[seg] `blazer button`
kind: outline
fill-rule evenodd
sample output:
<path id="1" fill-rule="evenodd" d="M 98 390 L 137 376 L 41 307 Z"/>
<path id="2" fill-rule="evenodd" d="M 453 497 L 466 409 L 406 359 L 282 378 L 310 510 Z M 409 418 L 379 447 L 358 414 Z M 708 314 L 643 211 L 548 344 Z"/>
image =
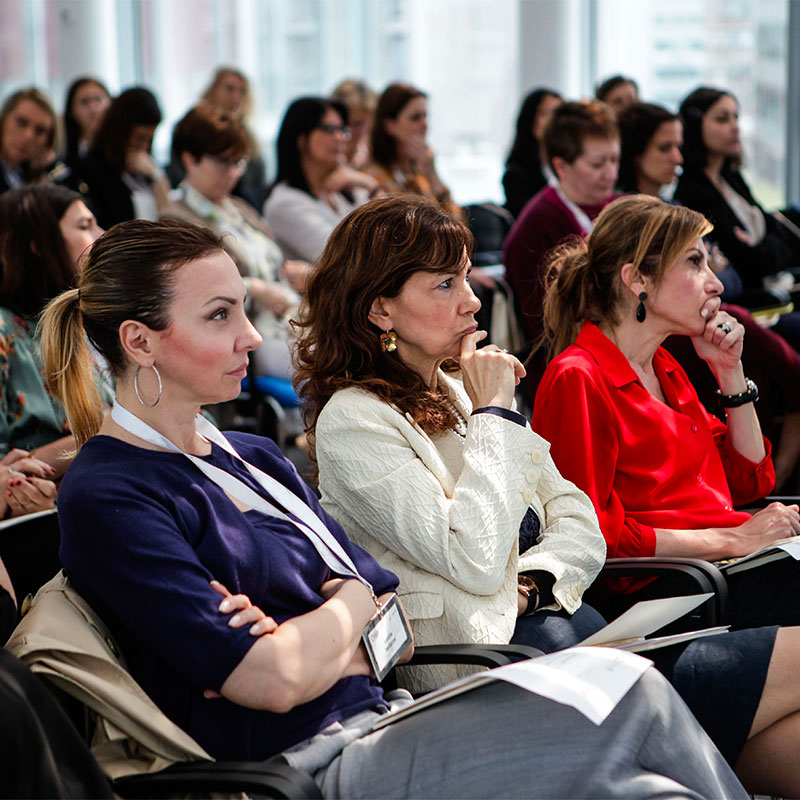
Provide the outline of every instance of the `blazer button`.
<path id="1" fill-rule="evenodd" d="M 541 465 L 544 461 L 544 454 L 540 451 L 533 451 L 531 454 L 531 460 L 533 464 L 537 465 Z"/>
<path id="2" fill-rule="evenodd" d="M 533 484 L 537 482 L 538 476 L 537 471 L 531 468 L 531 469 L 526 470 L 525 474 L 525 478 L 527 482 Z"/>
<path id="3" fill-rule="evenodd" d="M 534 499 L 534 495 L 531 489 L 526 487 L 522 493 L 523 499 L 527 506 L 532 503 Z"/>

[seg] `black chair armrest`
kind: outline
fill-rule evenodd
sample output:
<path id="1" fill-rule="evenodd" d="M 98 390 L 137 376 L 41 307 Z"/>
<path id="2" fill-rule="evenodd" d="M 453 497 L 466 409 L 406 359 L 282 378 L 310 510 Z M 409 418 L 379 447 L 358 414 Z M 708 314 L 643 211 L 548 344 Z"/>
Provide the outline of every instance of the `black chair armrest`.
<path id="1" fill-rule="evenodd" d="M 113 782 L 113 790 L 122 798 L 167 798 L 192 792 L 207 797 L 213 792 L 241 792 L 255 796 L 291 800 L 305 798 L 323 798 L 320 789 L 309 775 L 293 768 L 280 756 L 264 762 L 180 762 L 156 773 L 136 775 L 119 779 Z"/>
<path id="2" fill-rule="evenodd" d="M 774 502 L 780 502 L 786 505 L 800 504 L 800 497 L 795 496 L 771 495 L 766 497 L 755 500 L 737 508 L 737 510 L 744 510 L 761 509 Z"/>
<path id="3" fill-rule="evenodd" d="M 697 593 L 711 592 L 714 596 L 701 610 L 703 617 L 703 624 L 709 627 L 728 624 L 728 591 L 726 581 L 721 571 L 712 563 L 701 559 L 674 557 L 639 557 L 637 558 L 620 558 L 608 559 L 599 577 L 604 578 L 637 577 L 658 577 L 678 574 L 690 580 Z"/>
<path id="4" fill-rule="evenodd" d="M 491 668 L 542 655 L 542 651 L 529 646 L 509 644 L 505 645 L 475 644 L 454 644 L 450 645 L 431 645 L 417 647 L 409 665 L 430 664 L 464 664 L 480 666 Z"/>

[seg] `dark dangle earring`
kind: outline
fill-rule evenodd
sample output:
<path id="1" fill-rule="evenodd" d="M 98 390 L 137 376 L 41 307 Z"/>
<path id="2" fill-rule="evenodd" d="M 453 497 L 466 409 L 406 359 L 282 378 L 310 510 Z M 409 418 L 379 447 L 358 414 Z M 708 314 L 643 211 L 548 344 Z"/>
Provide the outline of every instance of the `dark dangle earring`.
<path id="1" fill-rule="evenodd" d="M 648 296 L 646 291 L 643 291 L 638 294 L 639 303 L 636 310 L 636 318 L 637 322 L 642 323 L 645 321 L 646 315 L 646 309 L 644 303 Z"/>

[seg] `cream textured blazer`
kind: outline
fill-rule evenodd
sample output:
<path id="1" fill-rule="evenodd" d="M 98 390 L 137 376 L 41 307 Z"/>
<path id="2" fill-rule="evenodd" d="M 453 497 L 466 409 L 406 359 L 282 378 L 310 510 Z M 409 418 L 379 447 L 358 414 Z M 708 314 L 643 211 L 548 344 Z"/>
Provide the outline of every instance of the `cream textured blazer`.
<path id="1" fill-rule="evenodd" d="M 471 416 L 471 403 L 460 380 L 440 372 L 439 382 L 468 421 L 461 474 L 450 473 L 432 438 L 396 409 L 363 389 L 350 388 L 336 392 L 321 412 L 316 426 L 316 444 L 322 504 L 357 543 L 400 578 L 399 591 L 419 645 L 469 642 L 506 644 L 513 634 L 517 616 L 517 573 L 541 568 L 555 575 L 554 593 L 558 606 L 572 613 L 580 606 L 582 595 L 604 564 L 606 549 L 593 506 L 585 494 L 559 474 L 549 453 L 549 444 L 529 428 L 488 412 Z M 415 690 L 426 689 L 464 673 L 462 667 L 414 667 L 408 685 Z M 519 526 L 529 506 L 534 509 L 542 525 L 539 543 L 520 557 L 518 553 Z"/>

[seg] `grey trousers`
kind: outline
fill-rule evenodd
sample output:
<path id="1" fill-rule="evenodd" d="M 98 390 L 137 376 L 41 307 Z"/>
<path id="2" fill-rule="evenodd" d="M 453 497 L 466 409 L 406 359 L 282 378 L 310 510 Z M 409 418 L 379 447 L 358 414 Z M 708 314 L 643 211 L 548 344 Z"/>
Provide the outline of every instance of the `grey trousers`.
<path id="1" fill-rule="evenodd" d="M 325 766 L 310 769 L 326 798 L 630 798 L 748 798 L 739 781 L 676 693 L 655 669 L 648 670 L 601 726 L 596 726 L 576 711 L 503 682 L 491 684 L 435 706 L 376 732 L 368 733 L 371 723 L 363 714 L 333 732 L 323 732 L 287 755 L 289 761 L 300 768 L 312 766 L 305 756 L 318 757 L 327 748 L 320 740 L 329 737 Z"/>

